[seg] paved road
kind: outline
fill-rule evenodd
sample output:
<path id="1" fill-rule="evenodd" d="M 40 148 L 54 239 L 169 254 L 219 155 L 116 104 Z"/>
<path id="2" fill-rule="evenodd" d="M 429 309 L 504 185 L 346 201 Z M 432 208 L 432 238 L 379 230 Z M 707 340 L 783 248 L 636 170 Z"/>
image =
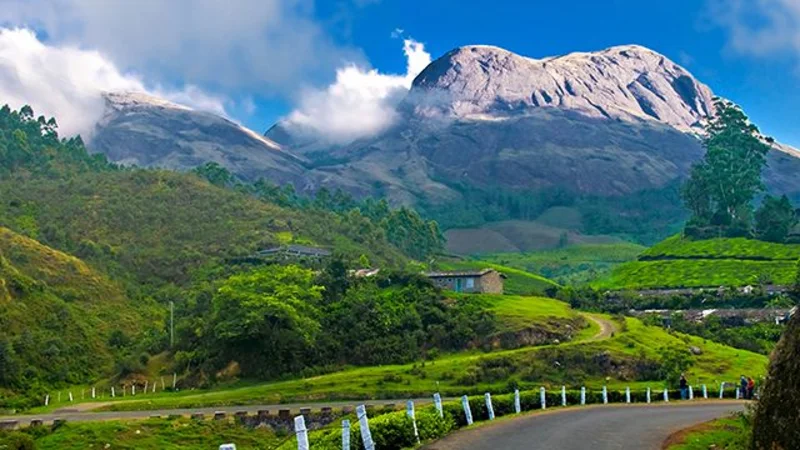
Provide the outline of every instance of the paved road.
<path id="1" fill-rule="evenodd" d="M 659 450 L 663 442 L 671 433 L 695 424 L 711 420 L 745 408 L 742 403 L 730 402 L 704 402 L 691 405 L 686 404 L 649 406 L 630 406 L 620 405 L 591 407 L 560 410 L 513 419 L 458 432 L 442 440 L 426 446 L 426 450 L 452 450 L 459 449 L 482 450 L 626 450 Z"/>
<path id="2" fill-rule="evenodd" d="M 216 412 L 221 411 L 230 415 L 240 411 L 245 411 L 249 414 L 255 414 L 261 410 L 268 410 L 272 414 L 276 416 L 279 410 L 289 410 L 294 414 L 299 414 L 299 409 L 308 408 L 316 412 L 322 407 L 330 407 L 336 409 L 347 407 L 355 408 L 358 404 L 372 405 L 378 407 L 394 404 L 398 408 L 405 408 L 405 400 L 369 400 L 367 401 L 348 401 L 317 403 L 302 403 L 271 405 L 259 405 L 220 407 L 180 409 L 170 409 L 146 411 L 91 412 L 74 409 L 63 409 L 45 414 L 30 415 L 0 416 L 0 422 L 8 420 L 18 421 L 20 426 L 27 426 L 33 420 L 41 420 L 45 423 L 50 423 L 56 419 L 63 419 L 71 422 L 113 420 L 142 419 L 157 416 L 165 417 L 171 415 L 187 416 L 197 413 L 212 415 Z M 432 403 L 430 398 L 414 399 L 416 404 L 421 405 Z"/>

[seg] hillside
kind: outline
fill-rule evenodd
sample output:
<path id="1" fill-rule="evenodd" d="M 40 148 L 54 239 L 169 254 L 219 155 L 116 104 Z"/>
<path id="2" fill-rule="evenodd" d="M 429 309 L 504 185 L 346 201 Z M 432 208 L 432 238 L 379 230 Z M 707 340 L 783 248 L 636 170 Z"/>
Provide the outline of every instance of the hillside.
<path id="1" fill-rule="evenodd" d="M 640 289 L 739 286 L 762 284 L 790 285 L 794 283 L 797 270 L 797 261 L 800 256 L 800 245 L 771 243 L 743 238 L 722 238 L 697 241 L 674 236 L 643 252 L 637 260 L 622 264 L 615 268 L 608 277 L 595 283 L 597 287 L 605 289 Z"/>
<path id="2" fill-rule="evenodd" d="M 48 247 L 0 226 L 0 405 L 12 394 L 7 389 L 14 391 L 40 391 L 47 385 L 74 384 L 106 375 L 113 367 L 115 356 L 108 342 L 113 332 L 121 333 L 130 338 L 142 339 L 145 333 L 159 334 L 162 327 L 163 310 L 145 298 L 132 303 L 126 296 L 121 287 L 76 258 Z"/>
<path id="3" fill-rule="evenodd" d="M 606 276 L 616 266 L 636 259 L 646 248 L 639 245 L 627 242 L 603 244 L 577 244 L 558 249 L 522 252 L 510 252 L 486 254 L 475 257 L 480 261 L 484 261 L 508 266 L 521 270 L 541 275 L 562 284 L 578 285 L 587 283 Z"/>

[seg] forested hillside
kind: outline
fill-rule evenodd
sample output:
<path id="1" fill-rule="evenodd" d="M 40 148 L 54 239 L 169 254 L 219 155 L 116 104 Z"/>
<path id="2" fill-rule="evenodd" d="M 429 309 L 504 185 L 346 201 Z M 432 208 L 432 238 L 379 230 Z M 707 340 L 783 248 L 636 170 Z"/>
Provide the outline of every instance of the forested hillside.
<path id="1" fill-rule="evenodd" d="M 301 198 L 264 181 L 244 186 L 209 166 L 188 174 L 114 166 L 101 156 L 88 154 L 80 138 L 60 139 L 55 119 L 37 118 L 28 106 L 19 111 L 0 108 L 0 247 L 2 278 L 0 293 L 0 360 L 0 404 L 20 404 L 18 393 L 35 399 L 46 386 L 83 383 L 107 377 L 123 377 L 141 370 L 151 355 L 167 350 L 170 340 L 164 323 L 170 302 L 174 302 L 179 330 L 188 329 L 207 319 L 215 310 L 201 307 L 204 298 L 240 275 L 257 269 L 249 256 L 266 248 L 294 243 L 328 248 L 343 267 L 371 266 L 397 270 L 442 248 L 442 238 L 435 223 L 423 220 L 414 210 L 390 208 L 385 202 L 358 202 L 339 193 L 320 192 L 311 198 Z M 197 353 L 218 355 L 209 367 L 234 354 L 222 352 L 223 339 L 209 341 L 201 326 L 193 328 L 196 339 L 176 343 L 188 361 Z M 320 361 L 297 358 L 277 372 Z M 249 373 L 259 375 L 276 374 L 261 367 Z"/>

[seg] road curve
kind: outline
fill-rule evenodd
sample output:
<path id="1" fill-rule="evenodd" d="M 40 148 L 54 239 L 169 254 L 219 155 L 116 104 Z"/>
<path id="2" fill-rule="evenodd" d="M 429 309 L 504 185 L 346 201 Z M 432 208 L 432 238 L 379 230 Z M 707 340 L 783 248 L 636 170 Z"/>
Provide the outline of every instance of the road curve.
<path id="1" fill-rule="evenodd" d="M 642 406 L 615 405 L 556 410 L 540 414 L 535 414 L 461 431 L 423 448 L 429 450 L 454 450 L 459 449 L 482 450 L 627 450 L 659 450 L 663 442 L 671 433 L 694 424 L 711 420 L 744 409 L 743 402 L 698 402 L 690 405 L 686 403 L 672 405 Z"/>

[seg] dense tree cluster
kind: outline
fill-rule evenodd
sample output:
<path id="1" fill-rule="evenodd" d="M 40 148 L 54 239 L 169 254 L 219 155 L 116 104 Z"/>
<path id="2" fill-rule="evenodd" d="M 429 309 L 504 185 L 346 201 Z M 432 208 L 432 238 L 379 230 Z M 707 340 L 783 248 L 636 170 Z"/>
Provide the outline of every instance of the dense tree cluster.
<path id="1" fill-rule="evenodd" d="M 269 265 L 231 276 L 201 292 L 190 302 L 191 314 L 180 326 L 181 348 L 178 358 L 183 364 L 201 366 L 208 374 L 215 374 L 235 360 L 243 376 L 269 378 L 312 371 L 331 366 L 391 364 L 419 360 L 439 351 L 457 350 L 479 345 L 497 330 L 496 319 L 477 298 L 454 302 L 448 300 L 425 278 L 419 275 L 400 272 L 385 272 L 370 278 L 357 278 L 350 276 L 343 261 L 334 258 L 320 274 L 295 266 Z"/>
<path id="2" fill-rule="evenodd" d="M 701 238 L 728 236 L 733 237 L 754 237 L 774 242 L 784 242 L 797 221 L 794 210 L 787 197 L 775 198 L 767 195 L 758 210 L 753 215 L 753 200 L 765 189 L 762 179 L 762 172 L 766 164 L 766 157 L 774 140 L 765 138 L 739 107 L 718 97 L 715 101 L 715 114 L 706 126 L 703 144 L 706 151 L 704 158 L 692 167 L 691 174 L 682 191 L 684 202 L 693 215 L 685 227 L 686 236 Z"/>

